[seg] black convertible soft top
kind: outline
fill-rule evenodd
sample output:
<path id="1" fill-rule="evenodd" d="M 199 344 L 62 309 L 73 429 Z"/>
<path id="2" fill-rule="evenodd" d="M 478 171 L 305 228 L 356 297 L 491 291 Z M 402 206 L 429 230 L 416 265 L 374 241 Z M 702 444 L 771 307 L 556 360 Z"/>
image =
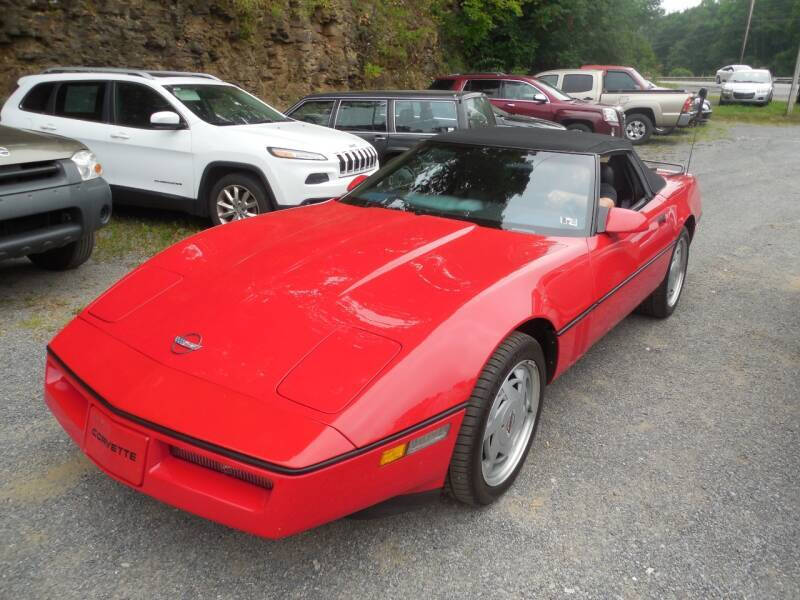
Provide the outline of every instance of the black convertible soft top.
<path id="1" fill-rule="evenodd" d="M 463 129 L 432 137 L 430 141 L 448 143 L 506 147 L 530 150 L 595 154 L 600 155 L 623 151 L 631 153 L 634 160 L 640 167 L 652 191 L 657 194 L 666 184 L 665 180 L 654 170 L 644 165 L 628 140 L 607 135 L 550 129 L 486 127 L 471 129 Z"/>

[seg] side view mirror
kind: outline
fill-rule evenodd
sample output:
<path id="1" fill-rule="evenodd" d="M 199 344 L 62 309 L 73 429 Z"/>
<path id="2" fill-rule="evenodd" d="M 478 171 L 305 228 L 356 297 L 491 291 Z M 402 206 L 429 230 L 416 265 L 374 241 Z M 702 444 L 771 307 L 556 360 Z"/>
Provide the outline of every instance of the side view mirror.
<path id="1" fill-rule="evenodd" d="M 543 103 L 547 102 L 547 99 L 545 95 L 540 93 L 536 93 L 538 94 L 535 94 L 533 100 L 538 103 Z"/>
<path id="2" fill-rule="evenodd" d="M 184 127 L 178 114 L 172 111 L 161 111 L 152 114 L 150 118 L 150 122 L 153 128 L 169 130 L 183 129 Z"/>
<path id="3" fill-rule="evenodd" d="M 648 228 L 648 223 L 646 217 L 639 212 L 627 209 L 616 207 L 605 210 L 601 209 L 600 220 L 598 231 L 609 233 L 632 233 L 646 231 Z M 603 220 L 603 212 L 607 213 Z"/>

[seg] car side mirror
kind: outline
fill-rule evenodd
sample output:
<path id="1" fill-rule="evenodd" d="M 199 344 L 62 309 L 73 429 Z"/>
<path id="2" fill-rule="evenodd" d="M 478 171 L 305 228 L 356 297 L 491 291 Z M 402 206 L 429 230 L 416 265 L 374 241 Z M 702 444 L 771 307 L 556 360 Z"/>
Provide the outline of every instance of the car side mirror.
<path id="1" fill-rule="evenodd" d="M 174 130 L 181 129 L 185 127 L 181 122 L 180 116 L 176 113 L 172 111 L 161 111 L 152 114 L 150 118 L 150 122 L 154 129 Z"/>
<path id="2" fill-rule="evenodd" d="M 534 95 L 533 100 L 538 103 L 543 103 L 547 102 L 547 98 L 544 94 L 538 93 Z"/>
<path id="3" fill-rule="evenodd" d="M 648 228 L 647 218 L 642 214 L 636 211 L 617 207 L 606 209 L 601 208 L 598 226 L 598 232 L 613 233 L 619 234 L 624 233 L 632 233 L 646 231 Z"/>

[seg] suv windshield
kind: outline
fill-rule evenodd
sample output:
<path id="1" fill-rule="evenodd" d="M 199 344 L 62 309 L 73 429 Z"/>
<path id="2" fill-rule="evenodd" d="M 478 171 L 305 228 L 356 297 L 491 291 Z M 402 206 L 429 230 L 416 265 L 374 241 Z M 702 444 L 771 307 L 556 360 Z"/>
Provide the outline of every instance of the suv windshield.
<path id="1" fill-rule="evenodd" d="M 193 113 L 203 120 L 211 124 L 220 126 L 270 123 L 290 120 L 282 114 L 256 98 L 236 87 L 228 85 L 186 84 L 164 86 Z"/>
<path id="2" fill-rule="evenodd" d="M 748 83 L 771 83 L 771 78 L 769 72 L 759 71 L 740 71 L 733 74 L 731 77 L 731 82 Z"/>
<path id="3" fill-rule="evenodd" d="M 552 96 L 561 101 L 569 100 L 573 100 L 573 97 L 565 93 L 559 89 L 550 85 L 546 83 L 540 79 L 536 79 L 536 85 Z"/>
<path id="4" fill-rule="evenodd" d="M 576 154 L 431 142 L 423 144 L 406 154 L 377 177 L 363 184 L 339 201 L 360 206 L 372 206 L 470 221 L 480 225 L 509 230 L 568 236 L 585 235 L 590 221 L 594 186 L 595 162 L 593 155 Z"/>

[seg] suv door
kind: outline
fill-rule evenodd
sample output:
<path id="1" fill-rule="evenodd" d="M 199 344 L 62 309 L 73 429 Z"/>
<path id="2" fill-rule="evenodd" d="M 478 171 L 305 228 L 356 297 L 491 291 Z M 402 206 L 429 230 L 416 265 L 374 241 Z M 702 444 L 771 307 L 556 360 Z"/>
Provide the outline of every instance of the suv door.
<path id="1" fill-rule="evenodd" d="M 407 99 L 394 99 L 392 111 L 394 126 L 390 135 L 388 145 L 388 154 L 395 155 L 410 149 L 418 143 L 435 135 L 457 129 L 459 125 L 457 109 L 455 101 L 449 100 Z"/>
<path id="2" fill-rule="evenodd" d="M 52 115 L 40 114 L 35 117 L 36 125 L 35 129 L 79 140 L 95 153 L 101 165 L 106 166 L 110 150 L 108 142 L 109 119 L 108 98 L 110 90 L 110 81 L 76 80 L 74 81 L 61 81 L 56 90 Z"/>
<path id="3" fill-rule="evenodd" d="M 181 116 L 181 129 L 164 129 L 151 125 L 150 120 L 153 113 L 165 111 L 180 113 L 178 109 L 155 89 L 142 84 L 124 81 L 115 81 L 112 96 L 112 124 L 109 128 L 108 137 L 112 147 L 105 162 L 107 177 L 110 184 L 150 192 L 194 198 L 193 157 L 191 143 L 191 133 Z"/>
<path id="4" fill-rule="evenodd" d="M 382 163 L 386 151 L 388 135 L 387 116 L 388 101 L 384 99 L 375 100 L 369 99 L 341 99 L 335 117 L 335 128 L 358 136 L 367 141 L 375 147 Z"/>
<path id="5" fill-rule="evenodd" d="M 504 80 L 502 83 L 501 98 L 494 103 L 510 113 L 523 115 L 552 120 L 554 111 L 545 94 L 539 89 L 530 83 L 512 80 Z"/>

